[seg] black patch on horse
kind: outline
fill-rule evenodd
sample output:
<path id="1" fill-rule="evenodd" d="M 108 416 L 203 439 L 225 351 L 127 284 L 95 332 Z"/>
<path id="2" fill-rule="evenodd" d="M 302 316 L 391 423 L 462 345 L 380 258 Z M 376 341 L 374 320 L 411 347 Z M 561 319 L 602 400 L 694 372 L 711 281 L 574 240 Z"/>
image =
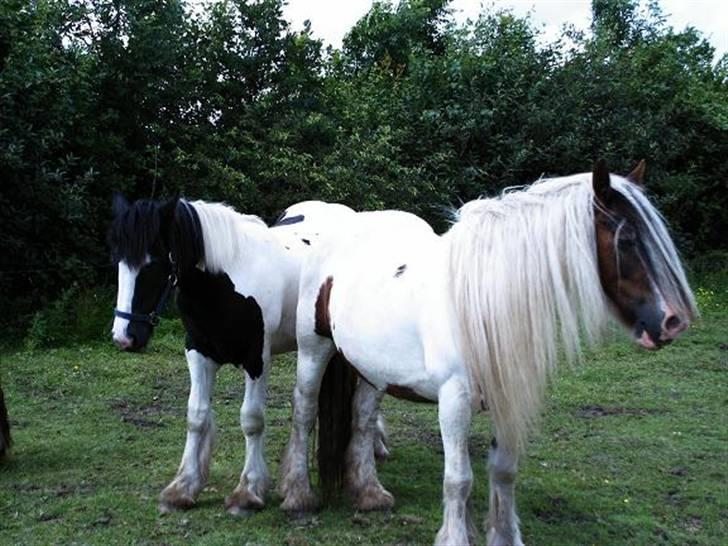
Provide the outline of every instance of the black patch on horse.
<path id="1" fill-rule="evenodd" d="M 180 276 L 178 297 L 177 301 L 181 316 L 187 332 L 186 346 L 188 350 L 195 350 L 221 364 L 228 363 L 243 367 L 253 380 L 257 378 L 263 373 L 262 355 L 264 339 L 264 322 L 261 308 L 253 297 L 246 297 L 236 292 L 233 284 L 228 275 L 224 273 L 213 274 L 193 268 Z"/>
<path id="2" fill-rule="evenodd" d="M 305 218 L 304 215 L 295 215 L 295 216 L 279 218 L 271 227 L 276 227 L 280 226 L 289 225 L 302 222 Z"/>
<path id="3" fill-rule="evenodd" d="M 321 336 L 332 338 L 332 326 L 330 318 L 329 303 L 333 281 L 333 277 L 329 276 L 321 286 L 315 304 L 315 322 L 314 329 L 315 333 Z"/>
<path id="4" fill-rule="evenodd" d="M 309 239 L 303 238 L 300 240 L 305 244 L 309 246 L 310 246 L 311 243 Z"/>
<path id="5" fill-rule="evenodd" d="M 395 278 L 397 278 L 401 276 L 406 271 L 407 267 L 407 265 L 405 264 L 401 264 L 397 269 L 394 275 Z"/>

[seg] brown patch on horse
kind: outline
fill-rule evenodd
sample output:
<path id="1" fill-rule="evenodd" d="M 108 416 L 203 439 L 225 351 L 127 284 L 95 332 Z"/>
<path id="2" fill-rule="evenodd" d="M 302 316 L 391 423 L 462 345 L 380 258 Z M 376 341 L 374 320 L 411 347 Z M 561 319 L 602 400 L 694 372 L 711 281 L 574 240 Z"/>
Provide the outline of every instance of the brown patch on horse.
<path id="1" fill-rule="evenodd" d="M 615 217 L 608 214 L 599 207 L 596 207 L 595 216 L 596 242 L 599 274 L 602 287 L 609 299 L 615 304 L 622 319 L 629 325 L 633 325 L 637 319 L 634 310 L 643 302 L 650 297 L 651 289 L 649 279 L 644 273 L 645 267 L 635 241 L 634 226 L 626 225 L 622 226 L 615 221 Z M 612 209 L 611 212 L 624 219 L 619 210 Z"/>
<path id="2" fill-rule="evenodd" d="M 386 389 L 386 393 L 397 398 L 416 402 L 433 403 L 436 402 L 421 395 L 409 387 L 396 385 L 388 385 Z"/>
<path id="3" fill-rule="evenodd" d="M 321 286 L 319 292 L 315 305 L 315 321 L 314 330 L 316 334 L 325 337 L 332 338 L 332 332 L 329 308 L 329 303 L 333 281 L 333 277 L 329 276 Z"/>

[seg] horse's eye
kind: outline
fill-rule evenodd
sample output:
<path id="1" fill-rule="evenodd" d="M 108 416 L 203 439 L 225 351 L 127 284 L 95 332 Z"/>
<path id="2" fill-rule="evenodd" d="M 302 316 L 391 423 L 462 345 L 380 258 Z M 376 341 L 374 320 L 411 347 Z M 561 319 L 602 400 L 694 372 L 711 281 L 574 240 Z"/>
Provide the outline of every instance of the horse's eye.
<path id="1" fill-rule="evenodd" d="M 636 243 L 636 235 L 634 231 L 630 228 L 625 228 L 620 231 L 619 236 L 618 246 L 628 248 L 633 247 Z"/>

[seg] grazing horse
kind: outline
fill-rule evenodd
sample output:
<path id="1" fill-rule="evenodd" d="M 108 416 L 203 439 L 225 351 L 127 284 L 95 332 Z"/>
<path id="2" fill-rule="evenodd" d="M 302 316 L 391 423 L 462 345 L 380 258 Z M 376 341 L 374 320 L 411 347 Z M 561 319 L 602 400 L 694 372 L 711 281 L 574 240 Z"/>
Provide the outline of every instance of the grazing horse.
<path id="1" fill-rule="evenodd" d="M 489 454 L 490 512 L 486 525 L 489 546 L 522 545 L 514 501 L 518 457 L 541 410 L 546 381 L 561 355 L 575 359 L 583 342 L 597 342 L 612 313 L 645 349 L 656 349 L 674 340 L 698 313 L 675 247 L 661 217 L 640 188 L 644 163 L 626 177 L 610 175 L 603 161 L 598 161 L 593 172 L 539 181 L 520 191 L 506 191 L 498 198 L 473 200 L 462 207 L 451 230 L 439 237 L 423 230 L 403 230 L 397 216 L 362 215 L 314 250 L 302 269 L 297 317 L 298 361 L 292 432 L 284 461 L 281 488 L 284 510 L 308 510 L 316 503 L 310 489 L 307 463 L 308 435 L 315 417 L 317 396 L 332 396 L 320 388 L 321 376 L 332 354 L 339 352 L 363 380 L 359 381 L 344 483 L 358 508 L 387 508 L 393 499 L 379 482 L 370 452 L 362 448 L 374 433 L 373 416 L 384 393 L 414 400 L 437 402 L 444 453 L 444 520 L 435 540 L 437 544 L 471 544 L 475 535 L 466 510 L 473 477 L 468 452 L 468 433 L 472 412 L 489 409 L 496 433 Z"/>
<path id="2" fill-rule="evenodd" d="M 4 397 L 3 389 L 0 386 L 0 460 L 4 457 L 11 444 L 10 428 L 8 418 Z"/>
<path id="3" fill-rule="evenodd" d="M 235 514 L 263 507 L 269 480 L 264 454 L 264 415 L 267 379 L 272 354 L 295 350 L 296 309 L 300 263 L 307 251 L 315 246 L 320 235 L 344 223 L 355 213 L 346 206 L 312 201 L 291 206 L 271 229 L 256 216 L 243 215 L 222 204 L 176 199 L 165 202 L 142 200 L 130 204 L 122 195 L 116 195 L 113 202 L 114 218 L 109 234 L 109 242 L 118 265 L 118 294 L 112 333 L 114 342 L 123 350 L 136 351 L 147 345 L 166 299 L 174 288 L 178 289 L 177 303 L 186 331 L 186 355 L 191 381 L 187 416 L 188 430 L 185 448 L 176 478 L 161 492 L 159 508 L 162 512 L 191 507 L 207 478 L 214 435 L 214 426 L 211 400 L 217 371 L 224 362 L 242 366 L 245 372 L 245 394 L 240 413 L 240 423 L 246 439 L 246 458 L 239 484 L 225 502 L 227 511 Z M 387 455 L 382 433 L 375 446 L 379 455 Z"/>

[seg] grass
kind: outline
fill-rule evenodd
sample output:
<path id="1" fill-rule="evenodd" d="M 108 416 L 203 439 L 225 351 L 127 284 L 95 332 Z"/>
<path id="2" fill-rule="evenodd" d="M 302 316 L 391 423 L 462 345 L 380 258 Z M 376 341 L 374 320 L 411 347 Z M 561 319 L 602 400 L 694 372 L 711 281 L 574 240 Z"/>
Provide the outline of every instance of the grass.
<path id="1" fill-rule="evenodd" d="M 188 380 L 178 325 L 168 322 L 145 355 L 122 354 L 106 343 L 38 351 L 16 350 L 0 353 L 3 381 L 16 443 L 11 458 L 0 466 L 0 542 L 6 544 L 283 544 L 299 546 L 321 544 L 430 544 L 441 522 L 442 455 L 435 407 L 385 399 L 384 412 L 389 425 L 392 457 L 380 467 L 380 478 L 397 500 L 392 513 L 359 514 L 342 501 L 307 519 L 291 520 L 278 509 L 280 498 L 273 493 L 265 510 L 247 518 L 234 518 L 223 511 L 223 499 L 236 485 L 244 456 L 244 442 L 236 420 L 244 386 L 240 372 L 228 365 L 220 371 L 215 400 L 219 435 L 209 483 L 194 510 L 165 516 L 157 514 L 157 494 L 174 476 L 183 447 Z M 728 532 L 726 377 L 728 370 L 728 295 L 726 289 L 700 287 L 697 292 L 705 315 L 675 345 L 656 353 L 644 352 L 622 337 L 591 353 L 576 369 L 564 369 L 551 387 L 541 430 L 534 434 L 517 480 L 516 492 L 524 539 L 529 545 L 724 545 Z M 291 355 L 276 359 L 269 395 L 267 459 L 274 475 L 288 430 L 295 359 Z M 488 418 L 476 417 L 470 443 L 476 480 L 472 498 L 475 518 L 481 525 L 487 509 L 486 449 L 490 438 Z"/>

